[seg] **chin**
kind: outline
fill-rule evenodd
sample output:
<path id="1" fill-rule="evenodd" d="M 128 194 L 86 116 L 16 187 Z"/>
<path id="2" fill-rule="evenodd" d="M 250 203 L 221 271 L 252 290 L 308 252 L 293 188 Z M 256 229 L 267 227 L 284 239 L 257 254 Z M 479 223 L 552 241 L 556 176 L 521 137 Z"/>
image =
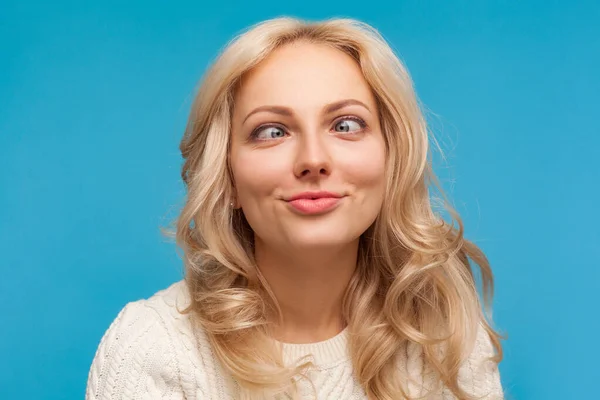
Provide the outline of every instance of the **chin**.
<path id="1" fill-rule="evenodd" d="M 292 248 L 311 250 L 333 248 L 340 248 L 351 244 L 359 238 L 362 232 L 353 232 L 353 230 L 345 229 L 335 226 L 319 226 L 315 224 L 312 226 L 297 227 L 289 232 L 287 236 L 288 245 Z"/>

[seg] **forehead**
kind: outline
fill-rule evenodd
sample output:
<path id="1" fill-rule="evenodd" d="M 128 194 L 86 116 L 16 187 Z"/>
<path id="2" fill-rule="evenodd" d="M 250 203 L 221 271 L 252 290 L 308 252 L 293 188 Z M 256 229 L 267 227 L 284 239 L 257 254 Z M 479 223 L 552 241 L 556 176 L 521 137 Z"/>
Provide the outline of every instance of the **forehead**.
<path id="1" fill-rule="evenodd" d="M 281 105 L 297 109 L 319 107 L 339 100 L 354 98 L 374 107 L 375 102 L 370 87 L 366 81 L 357 62 L 347 54 L 328 45 L 303 42 L 297 42 L 280 47 L 243 77 L 236 96 L 236 108 L 242 114 L 262 105 Z"/>

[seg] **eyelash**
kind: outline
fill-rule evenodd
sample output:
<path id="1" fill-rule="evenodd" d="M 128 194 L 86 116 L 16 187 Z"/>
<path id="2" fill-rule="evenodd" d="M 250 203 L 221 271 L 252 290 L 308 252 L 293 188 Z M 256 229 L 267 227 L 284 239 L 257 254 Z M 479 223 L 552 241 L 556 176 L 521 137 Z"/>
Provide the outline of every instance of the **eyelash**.
<path id="1" fill-rule="evenodd" d="M 363 132 L 367 126 L 366 122 L 361 118 L 352 115 L 343 116 L 338 118 L 333 122 L 333 126 L 342 121 L 347 120 L 351 120 L 359 124 L 361 128 L 359 131 L 353 132 L 349 132 L 349 134 L 355 134 Z M 250 140 L 263 140 L 261 139 L 257 139 L 258 135 L 263 129 L 270 128 L 279 128 L 283 130 L 283 131 L 287 133 L 287 129 L 283 125 L 277 124 L 264 124 L 266 125 L 261 125 L 256 128 L 252 132 L 250 136 Z"/>

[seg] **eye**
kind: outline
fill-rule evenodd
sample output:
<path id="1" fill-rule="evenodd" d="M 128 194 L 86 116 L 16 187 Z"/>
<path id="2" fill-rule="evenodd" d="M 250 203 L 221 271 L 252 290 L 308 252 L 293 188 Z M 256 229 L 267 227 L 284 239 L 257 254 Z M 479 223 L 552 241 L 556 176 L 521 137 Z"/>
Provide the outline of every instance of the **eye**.
<path id="1" fill-rule="evenodd" d="M 253 138 L 259 140 L 268 140 L 279 139 L 285 137 L 286 133 L 284 129 L 280 127 L 276 126 L 265 126 L 267 127 L 258 128 L 252 135 Z"/>
<path id="2" fill-rule="evenodd" d="M 339 132 L 357 132 L 365 128 L 366 124 L 361 120 L 357 118 L 352 117 L 345 117 L 337 121 L 334 126 L 334 131 Z"/>

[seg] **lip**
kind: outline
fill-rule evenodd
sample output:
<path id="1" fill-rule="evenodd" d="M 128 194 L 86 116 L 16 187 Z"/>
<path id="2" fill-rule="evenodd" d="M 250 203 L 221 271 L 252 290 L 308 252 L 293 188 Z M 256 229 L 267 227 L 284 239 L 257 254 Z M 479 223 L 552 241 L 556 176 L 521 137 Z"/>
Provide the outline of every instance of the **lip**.
<path id="1" fill-rule="evenodd" d="M 287 199 L 286 202 L 296 211 L 302 214 L 311 215 L 323 214 L 332 210 L 338 206 L 344 196 L 340 194 L 328 192 L 321 191 L 317 192 L 305 192 L 297 194 Z"/>
<path id="2" fill-rule="evenodd" d="M 324 191 L 309 191 L 305 192 L 299 193 L 290 197 L 285 200 L 289 202 L 296 200 L 305 199 L 312 200 L 324 198 L 339 198 L 343 197 L 343 195 L 335 193 Z"/>

